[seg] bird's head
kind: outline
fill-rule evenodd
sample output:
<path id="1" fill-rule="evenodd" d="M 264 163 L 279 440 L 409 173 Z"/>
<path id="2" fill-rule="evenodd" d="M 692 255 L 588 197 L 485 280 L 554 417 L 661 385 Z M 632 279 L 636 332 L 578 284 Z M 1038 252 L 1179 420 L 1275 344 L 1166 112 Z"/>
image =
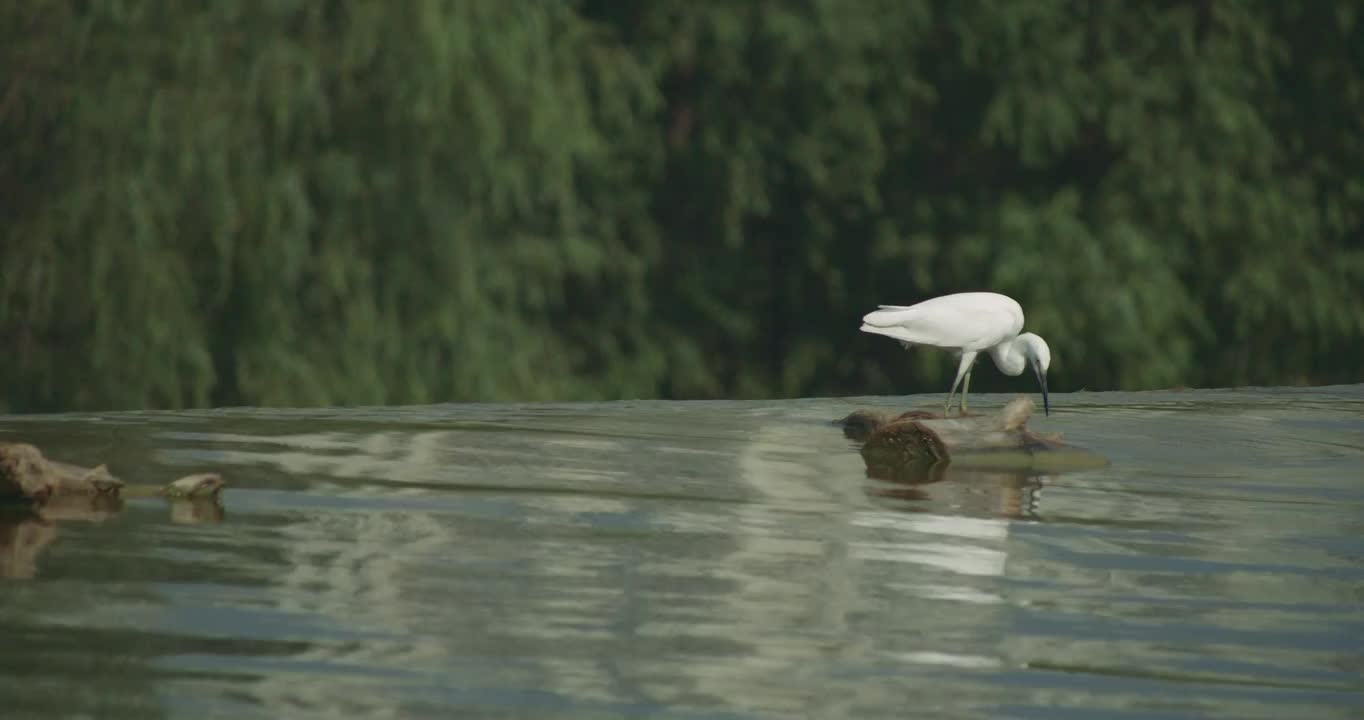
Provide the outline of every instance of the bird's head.
<path id="1" fill-rule="evenodd" d="M 1041 387 L 1044 401 L 1044 413 L 1049 416 L 1049 403 L 1047 387 L 1047 378 L 1051 357 L 1049 346 L 1040 336 L 1032 333 L 1023 333 L 1018 336 L 1016 341 L 1022 348 L 1025 359 L 1035 374 Z"/>

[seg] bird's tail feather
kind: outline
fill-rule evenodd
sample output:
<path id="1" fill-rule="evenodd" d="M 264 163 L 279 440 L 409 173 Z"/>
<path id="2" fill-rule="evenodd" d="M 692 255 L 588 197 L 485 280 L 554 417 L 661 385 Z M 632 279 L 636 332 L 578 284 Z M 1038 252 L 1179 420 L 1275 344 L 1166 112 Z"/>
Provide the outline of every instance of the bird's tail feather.
<path id="1" fill-rule="evenodd" d="M 865 324 L 877 327 L 885 327 L 904 324 L 913 314 L 912 308 L 889 306 L 879 306 L 883 309 L 868 313 L 862 319 Z"/>
<path id="2" fill-rule="evenodd" d="M 900 341 L 902 344 L 914 342 L 914 339 L 906 329 L 900 326 L 888 326 L 882 327 L 864 323 L 860 328 L 861 331 L 870 333 L 883 335 Z"/>

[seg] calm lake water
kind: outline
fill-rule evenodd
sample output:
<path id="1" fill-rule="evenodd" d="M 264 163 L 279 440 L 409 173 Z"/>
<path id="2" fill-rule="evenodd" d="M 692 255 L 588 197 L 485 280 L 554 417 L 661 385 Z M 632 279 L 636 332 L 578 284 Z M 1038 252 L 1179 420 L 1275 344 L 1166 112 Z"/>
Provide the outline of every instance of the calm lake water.
<path id="1" fill-rule="evenodd" d="M 1328 388 L 1053 395 L 1054 414 L 1030 424 L 1109 458 L 1110 467 L 1042 476 L 949 472 L 941 482 L 910 487 L 868 479 L 857 446 L 829 422 L 858 407 L 940 408 L 941 395 L 758 402 L 637 402 L 549 405 L 454 405 L 369 409 L 0 416 L 0 441 L 32 441 L 53 458 L 109 468 L 130 482 L 160 483 L 191 472 L 220 471 L 228 482 L 221 512 L 188 517 L 158 498 L 130 499 L 119 511 L 42 520 L 0 519 L 0 715 L 5 718 L 535 718 L 1359 718 L 1364 716 L 1364 385 Z M 1012 395 L 972 395 L 973 411 L 997 409 Z"/>

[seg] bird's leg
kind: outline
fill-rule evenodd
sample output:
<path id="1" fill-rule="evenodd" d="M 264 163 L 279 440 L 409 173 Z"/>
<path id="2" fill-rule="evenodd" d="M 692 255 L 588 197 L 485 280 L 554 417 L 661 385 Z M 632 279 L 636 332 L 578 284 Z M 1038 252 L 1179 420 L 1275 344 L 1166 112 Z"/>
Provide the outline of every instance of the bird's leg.
<path id="1" fill-rule="evenodd" d="M 960 398 L 959 411 L 959 415 L 964 416 L 967 411 L 967 396 L 969 392 L 969 386 L 973 365 L 967 369 L 964 379 L 962 392 Z"/>
<path id="2" fill-rule="evenodd" d="M 961 358 L 958 371 L 944 407 L 944 417 L 947 417 L 950 410 L 950 406 L 952 398 L 955 393 L 958 386 L 962 381 L 964 376 L 968 374 L 977 355 L 977 351 L 962 351 Z"/>

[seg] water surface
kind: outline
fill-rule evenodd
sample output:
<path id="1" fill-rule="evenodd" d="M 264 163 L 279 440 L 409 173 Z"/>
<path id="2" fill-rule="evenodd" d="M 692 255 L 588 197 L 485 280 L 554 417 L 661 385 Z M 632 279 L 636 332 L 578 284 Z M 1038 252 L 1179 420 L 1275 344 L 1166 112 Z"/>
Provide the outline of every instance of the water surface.
<path id="1" fill-rule="evenodd" d="M 129 500 L 119 511 L 48 519 L 0 515 L 0 716 L 7 718 L 305 717 L 656 718 L 1359 718 L 1364 697 L 1364 385 L 1326 388 L 1054 395 L 1054 414 L 1031 424 L 1110 458 L 1109 467 L 1045 476 L 949 472 L 941 482 L 910 486 L 869 479 L 855 445 L 829 422 L 857 407 L 933 408 L 942 396 L 749 402 L 638 402 L 550 405 L 447 405 L 380 409 L 261 410 L 0 417 L 0 441 L 32 441 L 53 458 L 91 465 L 103 462 L 127 481 L 161 483 L 187 473 L 216 469 L 229 481 L 221 512 L 188 517 L 155 498 Z M 998 409 L 1010 396 L 973 395 L 973 410 Z"/>

